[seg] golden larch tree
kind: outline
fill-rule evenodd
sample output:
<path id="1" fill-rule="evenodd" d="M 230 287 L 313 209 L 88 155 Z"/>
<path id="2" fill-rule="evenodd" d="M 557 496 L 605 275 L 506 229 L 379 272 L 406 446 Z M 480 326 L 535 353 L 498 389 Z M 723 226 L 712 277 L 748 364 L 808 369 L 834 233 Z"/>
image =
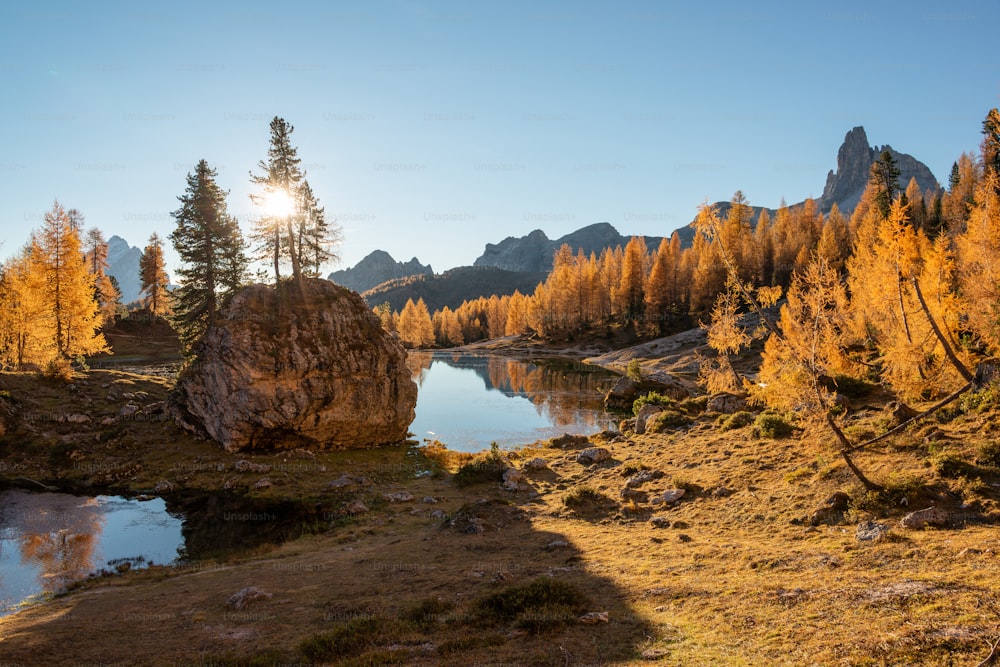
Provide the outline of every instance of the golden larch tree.
<path id="1" fill-rule="evenodd" d="M 57 200 L 45 216 L 33 254 L 37 254 L 37 259 L 45 277 L 44 299 L 52 311 L 52 326 L 48 333 L 52 342 L 53 358 L 71 359 L 83 355 L 95 354 L 108 351 L 105 339 L 98 331 L 101 324 L 100 307 L 95 297 L 92 280 L 81 247 L 80 230 Z"/>

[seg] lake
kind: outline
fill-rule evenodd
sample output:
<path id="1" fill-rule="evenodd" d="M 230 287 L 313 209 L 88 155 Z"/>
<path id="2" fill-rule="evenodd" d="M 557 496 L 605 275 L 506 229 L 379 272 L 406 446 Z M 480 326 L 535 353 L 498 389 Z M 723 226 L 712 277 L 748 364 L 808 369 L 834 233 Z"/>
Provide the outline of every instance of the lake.
<path id="1" fill-rule="evenodd" d="M 566 359 L 522 360 L 494 355 L 457 354 L 447 352 L 409 351 L 409 364 L 418 388 L 416 415 L 410 430 L 419 441 L 439 441 L 456 451 L 474 452 L 487 448 L 495 441 L 501 448 L 511 448 L 568 433 L 589 435 L 615 426 L 616 420 L 603 411 L 603 396 L 619 376 L 598 367 Z"/>
<path id="2" fill-rule="evenodd" d="M 36 493 L 18 490 L 0 492 L 0 615 L 9 614 L 23 601 L 34 596 L 59 592 L 71 583 L 103 569 L 114 570 L 116 566 L 142 566 L 150 563 L 167 564 L 177 559 L 184 542 L 181 530 L 181 519 L 169 514 L 162 498 L 142 501 L 110 496 L 85 497 L 59 493 Z"/>

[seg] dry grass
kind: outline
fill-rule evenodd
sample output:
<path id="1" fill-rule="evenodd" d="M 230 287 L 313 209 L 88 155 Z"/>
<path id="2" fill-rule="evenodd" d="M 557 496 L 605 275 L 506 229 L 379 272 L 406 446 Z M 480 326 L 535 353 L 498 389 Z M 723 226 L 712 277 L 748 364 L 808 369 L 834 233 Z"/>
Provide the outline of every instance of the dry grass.
<path id="1" fill-rule="evenodd" d="M 996 406 L 969 403 L 968 409 L 911 429 L 857 456 L 861 468 L 888 487 L 884 495 L 865 494 L 839 459 L 827 433 L 809 428 L 778 440 L 755 437 L 748 427 L 721 432 L 707 415 L 683 431 L 600 441 L 614 457 L 598 467 L 575 462 L 579 446 L 534 448 L 510 456 L 515 463 L 542 455 L 549 467 L 525 473 L 531 490 L 510 493 L 493 483 L 460 488 L 448 474 L 416 474 L 427 469 L 455 471 L 463 461 L 431 448 L 422 455 L 403 447 L 365 452 L 316 454 L 323 474 L 291 473 L 276 497 L 329 496 L 322 484 L 344 473 L 373 475 L 376 486 L 356 492 L 372 509 L 329 531 L 231 560 L 224 564 L 131 573 L 93 583 L 81 590 L 0 621 L 0 651 L 5 663 L 246 664 L 257 654 L 262 664 L 300 661 L 340 645 L 334 664 L 638 664 L 689 665 L 975 665 L 1000 634 L 1000 543 L 994 523 L 1000 511 L 1000 419 Z M 126 424 L 107 451 L 144 460 L 135 480 L 151 479 L 183 459 L 225 463 L 227 456 L 204 443 L 181 439 L 166 453 L 152 452 L 155 426 Z M 950 527 L 912 531 L 897 524 L 904 512 L 934 505 L 950 511 Z M 837 490 L 851 496 L 850 508 L 831 524 L 809 525 L 809 515 Z M 564 583 L 587 597 L 552 602 L 523 593 L 544 578 Z M 226 598 L 246 585 L 256 585 L 275 595 L 239 613 L 225 607 Z M 628 477 L 645 469 L 664 473 L 640 486 L 650 497 L 617 504 Z M 889 535 L 871 544 L 855 540 L 855 525 L 865 519 L 889 524 Z M 882 411 L 864 407 L 851 419 L 855 430 L 879 429 Z M 573 495 L 612 499 L 596 514 L 566 505 Z M 483 608 L 509 599 L 539 601 L 483 619 Z M 653 505 L 654 496 L 679 485 L 689 490 L 674 506 Z M 373 502 L 381 493 L 405 488 L 417 499 L 401 504 Z M 586 626 L 574 618 L 582 611 L 608 611 L 609 622 Z M 131 382 L 149 392 L 158 380 L 108 375 L 99 382 Z M 219 482 L 219 474 L 207 470 L 188 479 L 204 488 Z M 102 444 L 84 442 L 85 457 L 101 457 Z M 31 398 L 41 406 L 59 392 L 45 389 Z M 51 458 L 34 442 L 31 460 Z M 7 439 L 4 461 L 19 460 Z"/>

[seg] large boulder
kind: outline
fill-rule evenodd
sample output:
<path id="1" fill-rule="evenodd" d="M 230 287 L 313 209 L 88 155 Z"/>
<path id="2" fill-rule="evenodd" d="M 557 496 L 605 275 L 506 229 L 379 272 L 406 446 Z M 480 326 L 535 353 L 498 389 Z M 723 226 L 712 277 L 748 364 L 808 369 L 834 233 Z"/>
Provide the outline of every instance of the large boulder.
<path id="1" fill-rule="evenodd" d="M 219 320 L 193 348 L 197 360 L 182 373 L 170 398 L 168 411 L 181 426 L 217 441 L 228 451 L 309 447 L 336 449 L 370 447 L 403 440 L 413 419 L 417 390 L 406 364 L 405 352 L 398 340 L 383 329 L 373 313 L 356 293 L 327 281 L 314 279 L 282 287 L 281 294 L 271 286 L 253 285 L 238 291 L 221 311 Z"/>

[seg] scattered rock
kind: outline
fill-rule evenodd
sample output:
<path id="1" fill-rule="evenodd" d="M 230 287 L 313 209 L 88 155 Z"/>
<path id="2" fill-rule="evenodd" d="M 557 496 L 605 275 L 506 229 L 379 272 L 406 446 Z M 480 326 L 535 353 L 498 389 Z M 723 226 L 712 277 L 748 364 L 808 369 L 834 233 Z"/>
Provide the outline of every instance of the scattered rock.
<path id="1" fill-rule="evenodd" d="M 160 480 L 154 487 L 154 492 L 158 494 L 166 493 L 170 492 L 174 490 L 174 484 L 167 480 Z"/>
<path id="2" fill-rule="evenodd" d="M 947 525 L 949 521 L 949 516 L 947 512 L 940 508 L 931 507 L 909 513 L 901 519 L 900 524 L 902 527 L 910 529 L 921 529 L 927 526 L 941 527 Z"/>
<path id="3" fill-rule="evenodd" d="M 422 503 L 427 504 L 436 504 L 439 502 L 436 498 L 429 496 L 424 496 L 421 500 Z"/>
<path id="4" fill-rule="evenodd" d="M 430 517 L 435 519 L 442 520 L 447 518 L 447 513 L 439 509 L 431 512 Z"/>
<path id="5" fill-rule="evenodd" d="M 139 406 L 133 403 L 128 403 L 120 409 L 119 414 L 122 417 L 129 417 L 135 414 L 140 410 Z"/>
<path id="6" fill-rule="evenodd" d="M 87 415 L 83 414 L 72 414 L 68 415 L 65 415 L 63 421 L 70 423 L 80 424 L 87 423 L 91 421 L 91 417 Z"/>
<path id="7" fill-rule="evenodd" d="M 369 512 L 369 509 L 364 503 L 359 500 L 354 500 L 344 506 L 342 512 L 349 515 L 357 515 Z"/>
<path id="8" fill-rule="evenodd" d="M 417 389 L 406 363 L 406 354 L 399 339 L 384 330 L 376 316 L 358 294 L 324 279 L 306 279 L 279 292 L 269 285 L 251 285 L 236 292 L 220 312 L 217 324 L 208 330 L 193 350 L 200 363 L 190 365 L 180 376 L 168 402 L 168 413 L 184 428 L 219 442 L 228 452 L 270 447 L 284 449 L 307 447 L 334 449 L 375 446 L 404 440 L 414 416 Z"/>
<path id="9" fill-rule="evenodd" d="M 850 498 L 846 493 L 840 492 L 836 492 L 829 497 L 821 506 L 810 515 L 809 523 L 814 526 L 822 523 L 831 524 L 841 520 L 844 512 L 849 508 Z"/>
<path id="10" fill-rule="evenodd" d="M 694 540 L 688 535 L 683 533 L 678 535 L 678 540 L 682 542 L 687 543 L 691 542 Z"/>
<path id="11" fill-rule="evenodd" d="M 359 486 L 362 482 L 361 478 L 346 474 L 342 474 L 342 475 L 328 484 L 327 488 L 336 490 L 343 489 L 347 489 Z"/>
<path id="12" fill-rule="evenodd" d="M 575 447 L 582 447 L 591 444 L 587 436 L 570 434 L 565 434 L 549 440 L 547 446 L 560 449 L 565 449 Z"/>
<path id="13" fill-rule="evenodd" d="M 262 490 L 270 488 L 273 486 L 272 482 L 267 478 L 263 478 L 259 480 L 254 484 L 254 490 Z"/>
<path id="14" fill-rule="evenodd" d="M 670 654 L 667 649 L 647 649 L 642 652 L 641 656 L 642 660 L 653 661 L 661 660 Z"/>
<path id="15" fill-rule="evenodd" d="M 583 624 L 609 623 L 609 615 L 607 611 L 603 611 L 601 612 L 590 612 L 580 617 L 579 622 Z"/>
<path id="16" fill-rule="evenodd" d="M 636 488 L 648 482 L 662 478 L 665 474 L 659 470 L 643 470 L 630 477 L 626 481 L 626 487 L 631 488 Z"/>
<path id="17" fill-rule="evenodd" d="M 713 395 L 707 403 L 706 410 L 710 412 L 715 412 L 723 414 L 731 414 L 747 410 L 747 405 L 745 396 L 724 392 Z"/>
<path id="18" fill-rule="evenodd" d="M 730 496 L 734 493 L 734 491 L 724 486 L 719 486 L 714 488 L 710 492 L 710 496 L 717 498 L 722 498 Z"/>
<path id="19" fill-rule="evenodd" d="M 888 525 L 881 523 L 870 521 L 864 521 L 857 526 L 855 534 L 856 540 L 860 542 L 875 542 L 879 541 L 889 533 L 890 529 Z"/>
<path id="20" fill-rule="evenodd" d="M 263 474 L 269 472 L 272 467 L 268 464 L 260 464 L 241 459 L 235 462 L 234 469 L 239 472 Z"/>
<path id="21" fill-rule="evenodd" d="M 528 470 L 536 471 L 546 469 L 548 468 L 548 464 L 546 460 L 540 457 L 537 457 L 530 460 L 525 464 L 524 468 Z"/>
<path id="22" fill-rule="evenodd" d="M 543 548 L 550 551 L 552 550 L 569 547 L 569 543 L 565 540 L 556 539 L 546 544 Z"/>
<path id="23" fill-rule="evenodd" d="M 646 491 L 625 487 L 627 488 L 622 489 L 621 494 L 622 499 L 627 501 L 630 500 L 640 503 L 646 503 L 649 499 L 649 493 Z"/>
<path id="24" fill-rule="evenodd" d="M 274 595 L 257 587 L 251 586 L 242 589 L 230 597 L 227 602 L 227 606 L 237 610 L 241 610 L 253 602 L 261 600 L 270 600 Z"/>
<path id="25" fill-rule="evenodd" d="M 399 503 L 410 502 L 414 500 L 414 496 L 410 492 L 401 491 L 398 492 L 383 494 L 383 498 L 392 503 Z"/>
<path id="26" fill-rule="evenodd" d="M 592 447 L 579 452 L 576 458 L 577 462 L 585 465 L 590 464 L 599 463 L 611 459 L 611 453 L 608 449 L 600 447 Z"/>
<path id="27" fill-rule="evenodd" d="M 685 489 L 670 489 L 655 497 L 650 501 L 654 504 L 672 504 L 678 502 L 686 493 Z"/>
<path id="28" fill-rule="evenodd" d="M 678 521 L 673 521 L 671 527 L 675 529 L 686 529 L 691 526 L 685 521 L 677 520 Z"/>
<path id="29" fill-rule="evenodd" d="M 664 517 L 654 516 L 649 521 L 652 525 L 658 528 L 669 528 L 672 522 Z"/>
<path id="30" fill-rule="evenodd" d="M 526 485 L 522 484 L 521 481 L 524 476 L 523 472 L 515 468 L 510 468 L 504 471 L 503 476 L 502 489 L 509 491 L 517 491 L 525 489 Z"/>

